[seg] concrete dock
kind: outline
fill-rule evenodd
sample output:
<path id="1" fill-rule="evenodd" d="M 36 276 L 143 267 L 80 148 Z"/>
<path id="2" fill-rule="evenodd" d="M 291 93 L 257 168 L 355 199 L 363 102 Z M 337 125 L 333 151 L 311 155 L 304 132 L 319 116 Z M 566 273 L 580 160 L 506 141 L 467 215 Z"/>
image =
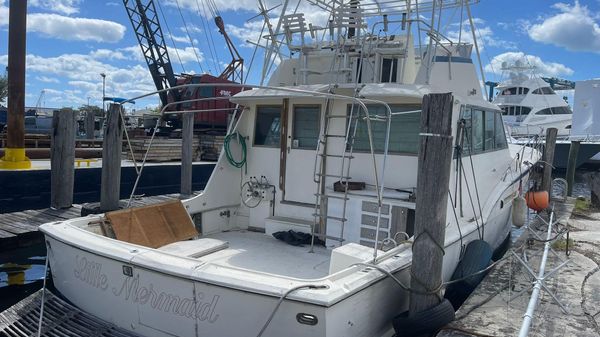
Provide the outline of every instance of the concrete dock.
<path id="1" fill-rule="evenodd" d="M 555 202 L 555 214 L 558 218 L 558 223 L 569 228 L 569 255 L 566 254 L 567 242 L 564 238 L 553 243 L 552 247 L 556 254 L 550 253 L 547 263 L 546 274 L 565 260 L 570 260 L 565 266 L 546 279 L 545 284 L 567 310 L 566 314 L 547 291 L 542 290 L 529 335 L 539 337 L 567 336 L 590 337 L 600 335 L 600 248 L 600 211 L 582 210 L 579 206 L 573 211 L 575 199 L 570 198 L 566 203 Z M 456 314 L 456 320 L 438 332 L 438 337 L 463 336 L 518 336 L 530 297 L 533 278 L 510 251 L 504 260 L 494 267 L 475 291 L 466 301 Z M 537 275 L 541 255 L 540 251 L 544 243 L 526 239 L 534 235 L 525 230 L 523 234 L 515 243 L 514 247 L 525 246 L 516 252 L 520 258 L 527 257 L 530 266 Z M 541 228 L 542 220 L 532 222 L 530 228 L 538 234 L 543 232 L 546 227 Z M 549 217 L 545 213 L 542 217 L 547 221 Z"/>

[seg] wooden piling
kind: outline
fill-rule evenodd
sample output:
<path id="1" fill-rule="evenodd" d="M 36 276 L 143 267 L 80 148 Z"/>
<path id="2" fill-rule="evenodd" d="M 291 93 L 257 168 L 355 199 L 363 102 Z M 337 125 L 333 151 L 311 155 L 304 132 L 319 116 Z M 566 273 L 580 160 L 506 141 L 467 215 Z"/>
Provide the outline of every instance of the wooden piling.
<path id="1" fill-rule="evenodd" d="M 101 190 L 101 196 L 100 207 L 102 211 L 106 211 L 115 210 L 119 208 L 121 166 L 122 141 L 123 135 L 123 127 L 120 116 L 122 108 L 119 104 L 110 104 L 107 114 L 107 120 L 104 135 L 102 161 Z"/>
<path id="2" fill-rule="evenodd" d="M 579 150 L 581 141 L 572 141 L 570 147 L 568 161 L 566 178 L 567 182 L 567 195 L 572 197 L 574 179 L 575 175 L 577 160 Z"/>
<path id="3" fill-rule="evenodd" d="M 52 125 L 51 148 L 51 208 L 56 209 L 68 208 L 72 206 L 73 200 L 74 176 L 75 144 L 75 115 L 72 109 L 62 109 L 53 113 Z"/>
<path id="4" fill-rule="evenodd" d="M 445 94 L 428 94 L 423 99 L 420 129 L 420 141 L 417 184 L 417 192 L 415 216 L 415 238 L 413 248 L 412 266 L 417 266 L 411 270 L 411 288 L 409 314 L 413 315 L 435 306 L 439 303 L 439 288 L 442 282 L 442 265 L 444 253 L 444 248 L 448 191 L 453 143 L 451 132 L 453 97 L 451 93 Z"/>
<path id="5" fill-rule="evenodd" d="M 545 145 L 542 160 L 544 164 L 544 168 L 542 180 L 542 190 L 547 191 L 551 196 L 551 190 L 552 174 L 554 157 L 554 153 L 558 129 L 554 128 L 548 128 L 546 131 Z"/>
<path id="6" fill-rule="evenodd" d="M 85 129 L 86 139 L 94 139 L 95 137 L 94 133 L 95 127 L 95 112 L 93 111 L 88 111 L 86 114 L 84 122 L 85 122 Z"/>
<path id="7" fill-rule="evenodd" d="M 182 148 L 181 171 L 181 181 L 180 192 L 182 196 L 187 197 L 192 196 L 192 178 L 193 152 L 193 142 L 194 120 L 194 112 L 183 113 L 182 120 L 183 118 L 182 135 Z"/>

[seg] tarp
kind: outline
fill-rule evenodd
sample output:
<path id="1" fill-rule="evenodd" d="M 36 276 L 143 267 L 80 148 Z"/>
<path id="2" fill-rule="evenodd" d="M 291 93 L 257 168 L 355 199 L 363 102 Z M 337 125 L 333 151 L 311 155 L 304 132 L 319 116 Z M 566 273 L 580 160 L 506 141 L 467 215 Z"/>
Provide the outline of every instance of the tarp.
<path id="1" fill-rule="evenodd" d="M 577 81 L 575 87 L 573 117 L 572 123 L 571 136 L 600 136 L 600 79 L 592 79 L 594 80 Z"/>

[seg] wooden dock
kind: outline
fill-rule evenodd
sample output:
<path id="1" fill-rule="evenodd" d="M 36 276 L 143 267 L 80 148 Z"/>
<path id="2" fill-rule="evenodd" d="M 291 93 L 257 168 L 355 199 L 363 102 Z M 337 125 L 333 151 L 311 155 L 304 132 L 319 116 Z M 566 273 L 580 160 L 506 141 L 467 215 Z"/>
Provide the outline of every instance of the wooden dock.
<path id="1" fill-rule="evenodd" d="M 42 322 L 41 336 L 85 336 L 130 337 L 139 336 L 103 321 L 81 310 L 47 290 L 46 289 L 44 301 L 44 314 Z M 38 326 L 42 296 L 41 289 L 0 314 L 0 336 L 19 337 L 36 336 L 38 332 Z"/>
<path id="2" fill-rule="evenodd" d="M 44 223 L 67 220 L 81 216 L 81 205 L 75 203 L 72 207 L 65 209 L 53 209 L 49 208 L 36 210 L 29 210 L 18 212 L 0 214 L 0 246 L 2 251 L 29 246 L 43 242 L 43 237 L 42 233 L 38 231 L 38 227 Z M 168 194 L 155 196 L 138 198 L 133 201 L 133 206 L 140 206 L 163 202 L 179 198 L 179 194 Z"/>
<path id="3" fill-rule="evenodd" d="M 547 277 L 544 283 L 566 309 L 566 314 L 548 292 L 542 290 L 529 335 L 533 337 L 577 336 L 582 337 L 600 336 L 600 297 L 597 292 L 600 287 L 600 212 L 572 215 L 575 200 L 571 197 L 567 203 L 555 202 L 555 214 L 559 223 L 569 228 L 569 256 L 566 255 L 566 239 L 556 241 L 551 245 L 556 253 L 549 254 L 545 275 L 568 258 L 569 262 L 555 273 Z M 505 259 L 496 266 L 492 270 L 456 313 L 456 320 L 441 330 L 436 336 L 440 337 L 505 336 L 518 336 L 531 292 L 532 278 L 526 270 L 509 251 Z M 524 242 L 525 248 L 518 251 L 518 256 L 527 258 L 532 269 L 536 274 L 540 261 L 540 248 L 544 243 L 527 239 L 531 236 L 525 231 L 513 246 L 520 247 Z M 545 229 L 538 220 L 529 226 L 537 233 L 542 233 Z"/>

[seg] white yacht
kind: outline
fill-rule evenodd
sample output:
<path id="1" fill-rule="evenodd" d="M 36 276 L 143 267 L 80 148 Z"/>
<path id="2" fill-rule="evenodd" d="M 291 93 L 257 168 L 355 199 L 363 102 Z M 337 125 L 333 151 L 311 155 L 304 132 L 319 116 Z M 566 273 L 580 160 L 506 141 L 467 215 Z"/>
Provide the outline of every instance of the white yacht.
<path id="1" fill-rule="evenodd" d="M 416 204 L 421 101 L 426 94 L 453 92 L 452 133 L 458 150 L 452 160 L 450 186 L 439 186 L 449 191 L 444 249 L 443 280 L 449 280 L 468 242 L 484 239 L 495 250 L 509 235 L 512 202 L 539 152 L 507 143 L 499 108 L 483 99 L 468 43 L 441 43 L 442 35 L 428 27 L 432 42 L 422 57 L 415 55 L 410 27 L 417 29 L 413 8 L 371 11 L 377 3 L 340 5 L 315 2 L 333 15 L 326 29 L 307 24 L 302 13 L 282 15 L 282 38 L 293 57 L 284 58 L 266 85 L 238 93 L 229 99 L 241 107 L 233 117 L 227 144 L 204 191 L 193 198 L 164 205 L 129 209 L 47 224 L 40 227 L 45 236 L 54 285 L 63 296 L 83 310 L 143 336 L 393 336 L 392 319 L 408 308 L 409 293 L 396 283 L 410 284 L 415 208 L 430 206 Z M 383 33 L 374 34 L 366 19 L 380 27 Z M 279 235 L 295 246 L 274 238 Z"/>
<path id="2" fill-rule="evenodd" d="M 544 135 L 547 128 L 558 128 L 558 136 L 569 136 L 572 122 L 572 110 L 566 101 L 561 97 L 555 93 L 548 83 L 539 77 L 533 76 L 529 78 L 523 78 L 523 74 L 518 74 L 517 76 L 513 76 L 507 81 L 500 83 L 497 88 L 498 93 L 492 103 L 499 105 L 503 112 L 503 119 L 511 130 L 511 136 L 516 137 L 520 137 L 534 135 Z"/>

